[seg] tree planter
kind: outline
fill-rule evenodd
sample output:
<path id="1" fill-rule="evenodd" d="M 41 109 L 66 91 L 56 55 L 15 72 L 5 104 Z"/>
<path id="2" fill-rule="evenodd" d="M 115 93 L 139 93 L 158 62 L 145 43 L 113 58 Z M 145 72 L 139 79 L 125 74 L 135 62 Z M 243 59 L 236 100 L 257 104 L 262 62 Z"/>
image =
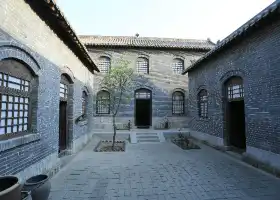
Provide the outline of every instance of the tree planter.
<path id="1" fill-rule="evenodd" d="M 20 200 L 21 198 L 20 186 L 18 178 L 13 176 L 3 176 L 5 177 L 0 177 L 0 199 L 3 200 Z"/>
<path id="2" fill-rule="evenodd" d="M 34 176 L 28 179 L 24 184 L 22 190 L 23 191 L 31 192 L 31 194 L 32 200 L 47 200 L 49 196 L 51 187 L 51 184 L 49 180 L 49 177 L 46 175 L 41 174 L 41 175 Z"/>
<path id="3" fill-rule="evenodd" d="M 100 141 L 94 150 L 96 152 L 124 152 L 125 150 L 125 141 L 120 141 L 116 140 L 115 142 L 115 146 L 113 150 L 112 147 L 112 143 L 114 142 L 106 140 L 104 141 Z"/>

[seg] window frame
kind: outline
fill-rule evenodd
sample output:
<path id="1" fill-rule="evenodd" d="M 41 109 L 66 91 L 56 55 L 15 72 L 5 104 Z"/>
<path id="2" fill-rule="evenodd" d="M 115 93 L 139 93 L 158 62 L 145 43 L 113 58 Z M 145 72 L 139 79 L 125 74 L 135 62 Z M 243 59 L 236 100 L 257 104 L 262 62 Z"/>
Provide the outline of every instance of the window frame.
<path id="1" fill-rule="evenodd" d="M 200 119 L 208 119 L 208 91 L 205 89 L 201 89 L 198 94 L 197 96 L 198 100 L 198 115 Z M 205 99 L 203 98 L 206 97 Z"/>
<path id="2" fill-rule="evenodd" d="M 99 115 L 108 115 L 111 113 L 110 102 L 111 104 L 111 99 L 110 99 L 111 97 L 109 92 L 105 90 L 102 90 L 98 92 L 96 96 L 96 114 Z M 105 112 L 100 112 L 100 110 L 101 110 L 99 106 L 100 106 L 99 102 L 105 101 L 103 100 L 107 100 L 107 105 L 105 106 L 109 107 L 106 109 L 109 111 Z M 99 97 L 102 93 L 107 94 L 108 98 L 104 99 L 104 98 L 99 99 Z"/>
<path id="3" fill-rule="evenodd" d="M 172 64 L 172 70 L 173 74 L 183 75 L 182 74 L 185 69 L 184 62 L 184 60 L 180 58 L 179 58 L 174 58 Z M 177 63 L 179 63 L 180 61 L 181 65 L 180 64 L 178 68 Z M 179 73 L 179 67 L 181 67 L 181 71 Z"/>
<path id="4" fill-rule="evenodd" d="M 0 134 L 0 141 L 18 137 L 29 134 L 32 127 L 32 93 L 32 89 L 34 86 L 35 77 L 34 76 L 27 65 L 16 59 L 10 58 L 0 61 L 0 108 L 0 117 L 1 121 L 5 121 L 5 125 L 0 125 L 4 129 L 4 133 Z M 8 87 L 8 83 L 16 85 L 15 83 L 19 85 L 19 89 Z M 14 81 L 9 81 L 9 77 L 16 78 L 19 82 Z M 2 110 L 2 103 L 6 103 L 6 110 Z M 2 101 L 2 96 L 6 96 L 6 102 Z M 7 128 L 11 126 L 11 132 L 7 133 Z M 17 131 L 13 132 L 14 125 L 17 127 Z M 9 118 L 12 121 L 10 126 L 8 122 Z M 7 75 L 7 80 L 4 80 L 4 75 Z M 1 117 L 3 113 L 5 113 L 5 117 Z M 10 111 L 12 115 L 10 118 L 9 116 Z M 24 128 L 25 124 L 27 127 L 25 131 Z M 29 88 L 27 92 L 25 86 Z M 10 110 L 9 108 L 10 104 L 12 106 Z M 10 101 L 10 97 L 12 97 L 12 101 Z M 14 100 L 18 97 L 18 101 Z M 28 82 L 28 87 L 25 83 Z M 17 116 L 14 115 L 17 111 Z M 22 127 L 21 131 L 18 130 Z M 21 98 L 23 100 L 21 103 Z M 27 121 L 25 122 L 26 117 Z M 22 123 L 18 122 L 22 121 Z M 3 83 L 6 82 L 6 84 Z"/>
<path id="5" fill-rule="evenodd" d="M 138 57 L 136 61 L 136 70 L 138 74 L 148 74 L 150 73 L 149 64 L 149 59 L 145 57 Z M 145 65 L 141 64 L 143 65 L 138 64 L 142 62 L 142 63 L 146 63 Z M 144 71 L 143 69 L 145 69 L 145 73 Z"/>
<path id="6" fill-rule="evenodd" d="M 98 60 L 98 67 L 100 71 L 100 73 L 104 74 L 108 74 L 110 72 L 111 68 L 111 58 L 107 56 L 100 56 Z M 107 68 L 106 69 L 106 70 L 103 69 Z M 102 65 L 100 64 L 103 63 Z"/>
<path id="7" fill-rule="evenodd" d="M 226 87 L 226 97 L 229 102 L 234 101 L 239 101 L 243 99 L 244 99 L 244 86 L 242 77 L 234 76 L 229 79 L 228 80 L 225 85 Z"/>
<path id="8" fill-rule="evenodd" d="M 172 114 L 175 115 L 184 115 L 185 113 L 185 96 L 183 92 L 181 91 L 174 91 L 172 94 Z M 175 112 L 174 105 L 175 107 L 175 102 L 179 103 L 179 106 L 181 108 L 179 113 L 177 112 Z M 180 94 L 182 98 L 181 100 L 176 100 L 175 97 L 180 95 L 176 95 L 176 94 Z M 182 104 L 181 106 L 180 104 L 181 102 Z"/>

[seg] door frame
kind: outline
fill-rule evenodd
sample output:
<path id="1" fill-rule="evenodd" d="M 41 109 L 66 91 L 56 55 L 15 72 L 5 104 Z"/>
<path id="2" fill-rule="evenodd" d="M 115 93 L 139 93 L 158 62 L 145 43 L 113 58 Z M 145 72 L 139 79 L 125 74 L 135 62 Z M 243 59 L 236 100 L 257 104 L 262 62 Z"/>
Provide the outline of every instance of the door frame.
<path id="1" fill-rule="evenodd" d="M 136 103 L 137 99 L 136 97 L 136 93 L 142 90 L 143 91 L 145 91 L 149 93 L 150 95 L 149 102 L 150 100 L 150 106 L 149 111 L 150 109 L 149 113 L 150 117 L 150 125 L 148 126 L 152 126 L 152 101 L 153 103 L 152 98 L 153 98 L 152 95 L 152 90 L 145 88 L 138 88 L 140 89 L 136 89 L 134 92 L 134 124 L 137 128 L 136 121 Z"/>
<path id="2" fill-rule="evenodd" d="M 67 150 L 69 146 L 69 134 L 68 119 L 68 105 L 67 101 L 60 100 L 59 105 L 59 145 L 58 152 L 61 153 L 60 148 L 60 141 L 61 137 L 60 126 L 61 125 L 60 120 L 61 105 L 62 103 L 65 104 L 65 121 L 66 119 L 65 124 L 65 139 L 64 137 L 65 143 L 65 149 L 61 150 L 63 151 Z"/>
<path id="3" fill-rule="evenodd" d="M 231 132 L 230 127 L 230 117 L 229 102 L 230 102 L 228 99 L 228 91 L 227 86 L 228 88 L 228 82 L 233 79 L 237 78 L 241 80 L 242 81 L 243 89 L 243 97 L 235 100 L 230 100 L 233 101 L 243 101 L 244 105 L 244 114 L 245 116 L 246 109 L 245 105 L 244 90 L 245 90 L 244 85 L 244 80 L 243 76 L 237 75 L 232 75 L 222 82 L 222 102 L 223 120 L 223 136 L 224 144 L 229 150 L 234 149 L 235 149 L 235 147 L 231 145 L 230 136 Z M 246 146 L 245 148 L 247 147 L 246 126 L 246 118 L 244 115 L 245 124 L 244 126 Z"/>

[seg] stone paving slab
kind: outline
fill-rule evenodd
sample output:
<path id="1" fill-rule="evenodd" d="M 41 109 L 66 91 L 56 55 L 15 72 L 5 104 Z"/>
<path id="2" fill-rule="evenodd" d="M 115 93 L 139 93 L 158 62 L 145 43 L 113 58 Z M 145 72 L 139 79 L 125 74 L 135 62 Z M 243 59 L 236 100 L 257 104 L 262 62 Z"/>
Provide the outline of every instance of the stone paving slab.
<path id="1" fill-rule="evenodd" d="M 52 188 L 49 200 L 61 200 L 65 199 L 74 200 L 156 200 L 220 200 L 224 199 L 231 200 L 280 200 L 280 180 L 232 158 L 225 154 L 203 145 L 201 149 L 187 150 L 182 150 L 174 144 L 167 142 L 163 143 L 143 144 L 128 144 L 125 152 L 108 153 L 100 152 L 93 152 L 95 145 L 91 143 L 51 180 L 52 184 Z"/>

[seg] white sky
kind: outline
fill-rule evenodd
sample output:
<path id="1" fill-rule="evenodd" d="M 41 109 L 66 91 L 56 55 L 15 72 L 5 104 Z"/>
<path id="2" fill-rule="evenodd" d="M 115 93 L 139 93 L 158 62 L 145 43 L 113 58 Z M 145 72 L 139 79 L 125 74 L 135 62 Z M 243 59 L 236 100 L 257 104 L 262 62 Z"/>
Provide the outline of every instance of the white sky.
<path id="1" fill-rule="evenodd" d="M 262 10 L 275 0 L 137 0 L 57 0 L 58 4 L 77 34 L 98 35 L 113 35 L 134 36 L 137 32 L 140 36 L 183 38 L 205 39 L 209 38 L 215 42 L 219 39 L 221 40 Z"/>

